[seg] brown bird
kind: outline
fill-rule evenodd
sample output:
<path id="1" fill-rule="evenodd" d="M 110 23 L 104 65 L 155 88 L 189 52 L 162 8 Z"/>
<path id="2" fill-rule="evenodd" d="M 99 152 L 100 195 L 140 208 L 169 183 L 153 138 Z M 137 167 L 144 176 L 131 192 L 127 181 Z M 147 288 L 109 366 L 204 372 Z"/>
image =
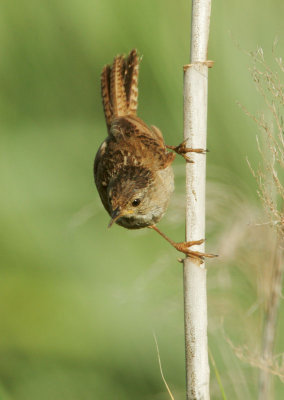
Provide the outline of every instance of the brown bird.
<path id="1" fill-rule="evenodd" d="M 189 250 L 190 246 L 203 243 L 203 240 L 176 243 L 161 232 L 156 226 L 165 213 L 172 193 L 174 189 L 174 177 L 171 165 L 175 157 L 174 153 L 167 151 L 167 147 L 182 155 L 187 161 L 192 162 L 185 153 L 190 152 L 204 153 L 204 149 L 195 149 L 187 148 L 184 142 L 178 146 L 166 146 L 161 131 L 155 126 L 148 126 L 136 115 L 138 103 L 138 79 L 139 59 L 136 50 L 132 50 L 127 57 L 119 55 L 115 57 L 112 65 L 106 65 L 103 69 L 101 76 L 101 89 L 104 111 L 108 132 L 108 136 L 101 145 L 96 155 L 94 166 L 94 173 L 95 181 L 102 203 L 111 217 L 109 228 L 114 222 L 128 229 L 138 229 L 146 227 L 154 229 L 178 250 L 190 257 L 201 259 L 214 256 L 212 255 Z"/>

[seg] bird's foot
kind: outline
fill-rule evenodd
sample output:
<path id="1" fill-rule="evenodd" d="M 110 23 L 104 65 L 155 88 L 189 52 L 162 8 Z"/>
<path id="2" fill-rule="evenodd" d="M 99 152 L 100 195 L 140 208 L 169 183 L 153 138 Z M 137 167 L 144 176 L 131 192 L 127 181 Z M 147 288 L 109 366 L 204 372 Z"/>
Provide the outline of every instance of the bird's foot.
<path id="1" fill-rule="evenodd" d="M 208 253 L 204 253 L 196 251 L 190 250 L 189 247 L 196 245 L 200 245 L 204 243 L 205 239 L 203 239 L 195 241 L 179 242 L 175 242 L 172 240 L 162 232 L 160 231 L 156 225 L 152 225 L 147 227 L 154 230 L 166 240 L 177 250 L 183 253 L 188 257 L 192 258 L 199 261 L 200 265 L 201 264 L 203 263 L 205 258 L 212 258 L 217 257 L 217 255 Z"/>
<path id="2" fill-rule="evenodd" d="M 208 253 L 204 253 L 196 251 L 191 250 L 188 248 L 194 245 L 198 245 L 202 244 L 206 240 L 202 239 L 201 240 L 184 242 L 172 243 L 172 244 L 176 249 L 177 250 L 183 253 L 188 257 L 198 260 L 201 264 L 203 263 L 205 258 L 212 258 L 217 257 L 217 255 Z"/>
<path id="3" fill-rule="evenodd" d="M 194 162 L 188 155 L 187 157 L 187 153 L 192 152 L 198 153 L 200 154 L 204 154 L 209 151 L 206 149 L 197 148 L 195 149 L 187 147 L 186 146 L 186 141 L 188 140 L 184 140 L 182 143 L 177 146 L 172 146 L 166 145 L 167 148 L 172 150 L 183 157 L 188 163 L 192 163 Z"/>

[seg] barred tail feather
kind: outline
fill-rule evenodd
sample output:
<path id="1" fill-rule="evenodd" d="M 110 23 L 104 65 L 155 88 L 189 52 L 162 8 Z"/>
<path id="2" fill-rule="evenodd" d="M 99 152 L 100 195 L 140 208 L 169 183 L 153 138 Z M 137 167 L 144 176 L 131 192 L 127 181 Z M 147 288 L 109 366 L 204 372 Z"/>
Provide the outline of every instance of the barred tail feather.
<path id="1" fill-rule="evenodd" d="M 127 112 L 127 107 L 126 96 L 123 79 L 124 60 L 122 56 L 117 56 L 114 60 L 111 71 L 110 82 L 110 90 L 111 100 L 113 111 L 113 116 L 124 116 Z"/>
<path id="2" fill-rule="evenodd" d="M 139 66 L 139 62 L 137 52 L 134 48 L 130 53 L 128 57 L 125 61 L 125 65 L 124 84 L 126 93 L 128 112 L 128 114 L 136 115 L 138 103 L 138 82 Z"/>
<path id="3" fill-rule="evenodd" d="M 138 78 L 139 62 L 137 52 L 136 50 L 132 50 L 129 54 L 127 58 L 120 56 L 115 57 L 112 66 L 106 65 L 103 69 L 101 76 L 101 90 L 106 123 L 109 130 L 113 118 L 120 116 L 131 115 L 136 115 L 138 102 Z"/>
<path id="4" fill-rule="evenodd" d="M 113 115 L 112 106 L 110 98 L 110 74 L 111 70 L 109 65 L 106 65 L 103 69 L 101 76 L 101 92 L 104 110 L 105 117 L 108 130 L 111 124 L 112 116 Z"/>

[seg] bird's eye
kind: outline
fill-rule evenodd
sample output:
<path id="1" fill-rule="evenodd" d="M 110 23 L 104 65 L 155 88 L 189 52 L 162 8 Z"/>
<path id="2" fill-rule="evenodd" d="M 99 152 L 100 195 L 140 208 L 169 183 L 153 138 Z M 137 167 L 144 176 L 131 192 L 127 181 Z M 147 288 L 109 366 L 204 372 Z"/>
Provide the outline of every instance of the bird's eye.
<path id="1" fill-rule="evenodd" d="M 136 207 L 140 204 L 141 200 L 140 199 L 136 199 L 132 202 L 132 206 Z"/>

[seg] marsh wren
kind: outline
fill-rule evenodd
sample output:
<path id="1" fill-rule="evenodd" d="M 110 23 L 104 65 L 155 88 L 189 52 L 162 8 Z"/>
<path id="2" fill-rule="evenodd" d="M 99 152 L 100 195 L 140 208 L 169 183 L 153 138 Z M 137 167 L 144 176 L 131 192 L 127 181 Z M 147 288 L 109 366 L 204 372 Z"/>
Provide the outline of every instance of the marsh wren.
<path id="1" fill-rule="evenodd" d="M 136 50 L 132 50 L 127 57 L 119 55 L 115 57 L 112 65 L 106 65 L 103 69 L 101 76 L 101 91 L 108 136 L 101 145 L 96 155 L 94 165 L 94 172 L 95 182 L 103 205 L 111 217 L 109 228 L 114 223 L 129 229 L 152 228 L 162 236 L 176 248 L 187 256 L 201 260 L 205 257 L 212 257 L 213 255 L 189 250 L 190 246 L 203 243 L 203 240 L 175 243 L 158 229 L 156 225 L 164 215 L 169 203 L 170 197 L 174 189 L 174 177 L 171 165 L 175 157 L 174 153 L 166 151 L 170 149 L 183 156 L 187 161 L 191 162 L 186 153 L 191 152 L 204 153 L 204 149 L 195 149 L 187 148 L 184 142 L 177 146 L 166 146 L 161 131 L 155 126 L 148 126 L 136 115 L 138 103 L 138 79 L 139 59 Z"/>

